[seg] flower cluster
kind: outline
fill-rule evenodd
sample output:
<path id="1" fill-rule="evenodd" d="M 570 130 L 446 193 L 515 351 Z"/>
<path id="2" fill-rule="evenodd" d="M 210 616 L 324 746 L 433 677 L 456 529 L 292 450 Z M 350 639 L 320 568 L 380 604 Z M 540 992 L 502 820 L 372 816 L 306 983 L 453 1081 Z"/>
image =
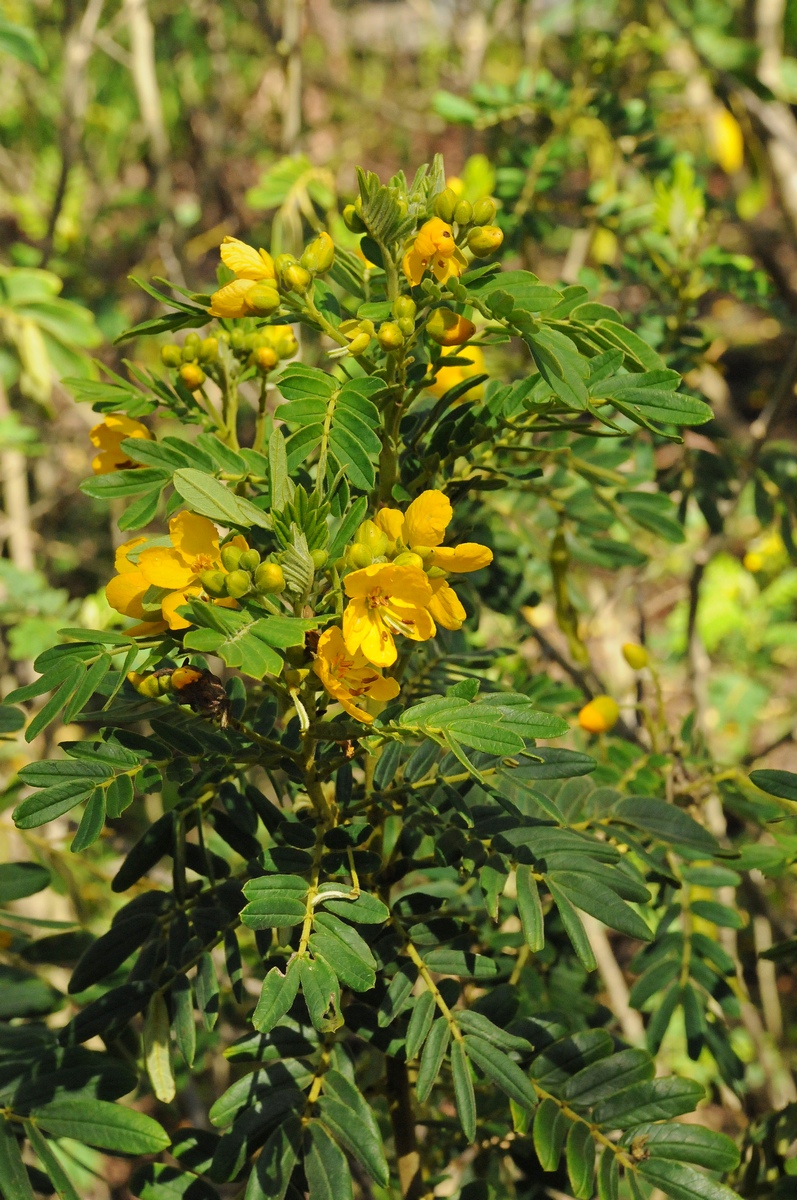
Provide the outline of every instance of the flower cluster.
<path id="1" fill-rule="evenodd" d="M 459 278 L 467 266 L 467 259 L 457 245 L 451 225 L 437 217 L 433 217 L 422 225 L 412 244 L 403 257 L 402 268 L 409 283 L 413 286 L 419 285 L 427 269 L 431 271 L 440 284 L 444 284 L 453 277 Z"/>

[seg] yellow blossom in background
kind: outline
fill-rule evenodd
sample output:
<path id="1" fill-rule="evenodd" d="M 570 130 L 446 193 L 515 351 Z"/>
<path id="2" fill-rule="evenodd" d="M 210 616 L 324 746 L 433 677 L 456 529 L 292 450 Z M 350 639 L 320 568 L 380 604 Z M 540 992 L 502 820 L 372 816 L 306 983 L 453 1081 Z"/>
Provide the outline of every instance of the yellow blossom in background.
<path id="1" fill-rule="evenodd" d="M 423 224 L 410 248 L 403 257 L 402 268 L 409 283 L 414 286 L 420 283 L 426 270 L 430 270 L 440 283 L 445 283 L 452 277 L 460 277 L 467 265 L 467 260 L 455 243 L 452 226 L 435 216 Z"/>
<path id="2" fill-rule="evenodd" d="M 121 448 L 121 442 L 128 438 L 153 440 L 153 434 L 141 423 L 122 414 L 110 414 L 90 430 L 89 437 L 92 444 L 99 452 L 92 460 L 92 468 L 95 474 L 104 474 L 137 466 Z"/>
<path id="3" fill-rule="evenodd" d="M 485 373 L 485 360 L 482 350 L 476 346 L 471 346 L 463 351 L 455 347 L 443 353 L 440 360 L 444 361 L 447 356 L 470 360 L 470 366 L 443 366 L 437 371 L 434 384 L 427 389 L 433 394 L 441 398 L 448 390 L 469 378 Z M 483 394 L 483 383 L 479 383 L 454 402 L 458 404 L 466 400 L 480 399 Z"/>
<path id="4" fill-rule="evenodd" d="M 382 667 L 390 667 L 398 658 L 393 634 L 401 634 L 415 641 L 426 641 L 435 635 L 436 627 L 427 606 L 433 595 L 430 583 L 424 572 L 416 567 L 385 563 L 372 565 L 346 575 L 344 588 L 350 600 L 343 614 L 343 635 L 347 651 L 352 655 L 360 651 L 371 664 Z"/>
<path id="5" fill-rule="evenodd" d="M 765 572 L 772 573 L 782 569 L 788 562 L 788 553 L 780 535 L 776 532 L 766 534 L 755 539 L 751 542 L 743 558 L 743 564 L 746 569 L 754 574 Z"/>
<path id="6" fill-rule="evenodd" d="M 709 148 L 713 158 L 726 174 L 736 174 L 744 164 L 744 138 L 742 130 L 736 118 L 724 107 L 718 107 L 711 112 L 708 121 L 708 136 Z"/>
<path id="7" fill-rule="evenodd" d="M 397 680 L 386 678 L 368 661 L 362 652 L 350 653 L 347 649 L 342 632 L 336 625 L 323 632 L 319 640 L 313 669 L 329 695 L 341 704 L 345 711 L 357 720 L 367 723 L 373 722 L 373 715 L 357 705 L 356 700 L 365 697 L 381 702 L 386 702 L 399 694 L 400 686 Z"/>
<path id="8" fill-rule="evenodd" d="M 152 620 L 153 610 L 160 609 L 159 615 L 171 630 L 186 628 L 191 623 L 175 611 L 193 596 L 198 597 L 204 593 L 199 579 L 205 571 L 221 569 L 219 538 L 215 525 L 206 518 L 189 512 L 181 512 L 169 522 L 171 547 L 151 547 L 141 551 L 136 562 L 130 560 L 129 553 L 147 539 L 139 537 L 119 548 L 116 559 L 117 575 L 106 587 L 106 596 L 111 607 L 129 617 Z M 160 589 L 152 603 L 148 607 L 145 598 L 150 589 Z M 213 602 L 228 607 L 235 606 L 235 601 L 227 597 Z M 246 542 L 240 535 L 231 543 L 243 549 L 249 548 Z"/>
<path id="9" fill-rule="evenodd" d="M 595 734 L 607 732 L 612 729 L 618 720 L 620 715 L 619 707 L 613 698 L 605 694 L 596 696 L 581 709 L 578 715 L 578 721 L 581 728 L 588 732 Z"/>
<path id="10" fill-rule="evenodd" d="M 447 572 L 458 574 L 480 570 L 492 562 L 493 554 L 489 548 L 477 543 L 462 543 L 453 547 L 442 546 L 446 530 L 453 516 L 452 506 L 445 494 L 434 488 L 424 492 L 413 501 L 404 513 L 397 509 L 385 508 L 376 513 L 375 523 L 392 541 L 420 554 L 426 565 Z M 431 594 L 426 604 L 435 621 L 448 629 L 459 629 L 466 618 L 466 613 L 456 593 L 442 575 L 430 580 Z"/>
<path id="11" fill-rule="evenodd" d="M 255 310 L 246 305 L 246 296 L 259 284 L 267 280 L 276 281 L 276 275 L 273 260 L 268 252 L 262 248 L 258 250 L 235 238 L 226 236 L 220 247 L 220 255 L 225 265 L 236 274 L 236 279 L 215 292 L 211 298 L 210 315 L 218 317 L 241 317 L 249 315 Z"/>

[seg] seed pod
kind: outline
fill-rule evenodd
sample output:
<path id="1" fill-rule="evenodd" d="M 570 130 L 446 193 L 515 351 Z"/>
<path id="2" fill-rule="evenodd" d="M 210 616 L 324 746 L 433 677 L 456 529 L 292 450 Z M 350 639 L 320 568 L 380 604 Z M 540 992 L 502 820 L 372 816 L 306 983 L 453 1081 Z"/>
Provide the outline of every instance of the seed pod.
<path id="1" fill-rule="evenodd" d="M 201 341 L 198 353 L 199 361 L 203 363 L 210 363 L 216 361 L 218 354 L 218 339 L 215 337 L 208 337 Z"/>
<path id="2" fill-rule="evenodd" d="M 643 669 L 648 665 L 649 659 L 647 650 L 643 646 L 633 643 L 627 643 L 622 646 L 622 653 L 625 660 L 631 668 L 638 671 Z"/>
<path id="3" fill-rule="evenodd" d="M 220 556 L 222 564 L 227 571 L 233 571 L 237 569 L 243 552 L 241 548 L 232 544 L 227 544 L 221 548 Z"/>
<path id="4" fill-rule="evenodd" d="M 409 296 L 403 295 L 397 297 L 394 301 L 392 307 L 393 316 L 397 319 L 405 318 L 414 319 L 417 311 L 417 306 L 414 300 Z"/>
<path id="5" fill-rule="evenodd" d="M 184 384 L 192 391 L 200 388 L 205 381 L 206 377 L 204 372 L 201 367 L 193 363 L 185 363 L 180 369 L 179 374 Z"/>
<path id="6" fill-rule="evenodd" d="M 207 594 L 213 597 L 220 597 L 226 595 L 226 577 L 224 572 L 220 570 L 206 570 L 200 577 L 200 581 Z"/>
<path id="7" fill-rule="evenodd" d="M 264 562 L 257 568 L 254 578 L 255 590 L 262 594 L 276 594 L 282 592 L 285 587 L 285 579 L 282 567 L 278 563 L 270 562 Z"/>
<path id="8" fill-rule="evenodd" d="M 458 202 L 457 194 L 450 188 L 447 188 L 435 197 L 433 208 L 434 214 L 449 224 L 454 219 L 454 215 Z"/>
<path id="9" fill-rule="evenodd" d="M 366 227 L 360 216 L 357 212 L 354 204 L 348 204 L 343 208 L 342 217 L 345 224 L 350 231 L 358 234 L 366 231 Z"/>
<path id="10" fill-rule="evenodd" d="M 355 542 L 348 547 L 346 553 L 347 562 L 350 567 L 356 569 L 360 569 L 371 565 L 373 561 L 374 555 L 369 547 L 359 542 Z"/>
<path id="11" fill-rule="evenodd" d="M 268 315 L 278 309 L 281 303 L 281 299 L 275 283 L 271 281 L 260 281 L 244 295 L 244 303 L 250 311 L 259 315 Z"/>
<path id="12" fill-rule="evenodd" d="M 311 552 L 311 557 L 315 568 L 319 570 L 326 566 L 329 556 L 327 551 L 323 549 L 316 549 Z"/>
<path id="13" fill-rule="evenodd" d="M 431 339 L 440 345 L 448 347 L 463 344 L 471 338 L 476 331 L 475 325 L 469 320 L 445 308 L 438 308 L 431 313 L 426 323 L 426 330 Z"/>
<path id="14" fill-rule="evenodd" d="M 404 343 L 404 337 L 398 324 L 393 322 L 384 322 L 380 327 L 377 333 L 377 339 L 382 349 L 388 352 L 395 351 L 401 348 Z"/>
<path id="15" fill-rule="evenodd" d="M 238 563 L 238 569 L 249 572 L 255 572 L 261 561 L 260 553 L 255 549 L 248 549 L 241 554 Z"/>
<path id="16" fill-rule="evenodd" d="M 388 544 L 388 537 L 375 522 L 369 519 L 361 523 L 357 531 L 355 544 L 361 544 L 369 548 L 375 557 L 385 554 Z"/>
<path id="17" fill-rule="evenodd" d="M 279 360 L 276 352 L 272 346 L 262 346 L 254 350 L 252 357 L 254 365 L 265 373 L 274 368 Z"/>
<path id="18" fill-rule="evenodd" d="M 328 271 L 333 264 L 335 255 L 334 243 L 328 233 L 322 231 L 306 248 L 300 260 L 301 265 L 311 272 L 322 273 Z"/>
<path id="19" fill-rule="evenodd" d="M 469 201 L 463 199 L 459 200 L 454 211 L 454 221 L 461 227 L 470 224 L 472 220 L 473 211 L 473 207 Z"/>
<path id="20" fill-rule="evenodd" d="M 247 594 L 251 590 L 252 584 L 252 580 L 251 576 L 248 572 L 237 569 L 228 573 L 225 579 L 226 593 L 237 600 Z"/>
<path id="21" fill-rule="evenodd" d="M 411 551 L 404 551 L 393 560 L 395 566 L 407 566 L 422 569 L 424 564 L 423 559 L 419 554 Z"/>
<path id="22" fill-rule="evenodd" d="M 488 196 L 477 201 L 473 207 L 472 224 L 476 226 L 482 226 L 489 225 L 494 221 L 497 211 L 497 207 L 494 201 Z"/>
<path id="23" fill-rule="evenodd" d="M 160 353 L 161 360 L 164 365 L 171 368 L 176 368 L 180 366 L 182 362 L 182 351 L 180 346 L 173 343 L 162 346 Z"/>
<path id="24" fill-rule="evenodd" d="M 477 257 L 487 257 L 494 252 L 501 246 L 504 236 L 502 231 L 495 225 L 486 225 L 481 227 L 474 227 L 468 232 L 467 244 L 472 253 Z"/>

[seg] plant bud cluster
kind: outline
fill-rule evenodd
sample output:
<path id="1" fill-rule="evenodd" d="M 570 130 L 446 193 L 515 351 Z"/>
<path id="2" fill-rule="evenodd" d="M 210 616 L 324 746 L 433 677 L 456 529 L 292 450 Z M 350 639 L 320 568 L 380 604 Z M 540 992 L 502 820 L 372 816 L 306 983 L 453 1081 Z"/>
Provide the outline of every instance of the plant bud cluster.
<path id="1" fill-rule="evenodd" d="M 264 595 L 281 593 L 285 587 L 285 577 L 280 563 L 269 560 L 263 561 L 257 549 L 244 549 L 231 543 L 222 547 L 220 556 L 222 569 L 210 569 L 201 574 L 200 581 L 205 592 L 214 599 L 229 597 L 238 600 L 251 593 Z"/>
<path id="2" fill-rule="evenodd" d="M 493 224 L 497 210 L 496 204 L 491 198 L 485 197 L 472 204 L 468 201 L 459 197 L 453 189 L 447 188 L 436 196 L 433 207 L 434 214 L 445 222 L 457 225 L 459 234 L 466 233 L 466 245 L 476 257 L 488 257 L 500 247 L 503 241 L 503 233 L 499 227 Z"/>

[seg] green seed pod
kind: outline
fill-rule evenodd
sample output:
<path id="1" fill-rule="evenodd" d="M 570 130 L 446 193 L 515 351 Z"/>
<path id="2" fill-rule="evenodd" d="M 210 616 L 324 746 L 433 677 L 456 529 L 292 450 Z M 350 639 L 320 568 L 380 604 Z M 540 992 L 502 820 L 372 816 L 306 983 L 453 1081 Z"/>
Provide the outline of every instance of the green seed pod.
<path id="1" fill-rule="evenodd" d="M 236 599 L 243 597 L 251 590 L 252 584 L 252 577 L 248 572 L 236 569 L 230 572 L 225 578 L 226 591 L 228 595 Z"/>
<path id="2" fill-rule="evenodd" d="M 354 204 L 348 204 L 343 208 L 342 217 L 344 222 L 349 230 L 355 233 L 360 234 L 366 231 L 366 227 L 360 216 L 357 212 Z"/>
<path id="3" fill-rule="evenodd" d="M 257 568 L 254 578 L 255 590 L 261 594 L 276 594 L 282 592 L 285 587 L 285 578 L 282 568 L 278 563 L 270 562 L 264 562 Z"/>
<path id="4" fill-rule="evenodd" d="M 323 549 L 316 549 L 311 552 L 311 556 L 315 569 L 320 570 L 326 566 L 329 556 L 327 551 Z"/>
<path id="5" fill-rule="evenodd" d="M 396 298 L 393 303 L 392 308 L 393 315 L 397 320 L 405 318 L 414 320 L 417 310 L 417 306 L 415 301 L 409 296 L 403 295 Z"/>
<path id="6" fill-rule="evenodd" d="M 368 546 L 358 542 L 355 542 L 348 547 L 346 553 L 347 564 L 354 569 L 360 569 L 371 565 L 373 561 L 374 556 L 371 550 Z"/>
<path id="7" fill-rule="evenodd" d="M 206 376 L 202 368 L 193 363 L 184 363 L 179 372 L 180 377 L 185 385 L 192 391 L 200 388 L 205 381 Z"/>
<path id="8" fill-rule="evenodd" d="M 469 201 L 463 199 L 459 200 L 454 211 L 454 220 L 460 227 L 465 226 L 471 223 L 473 212 L 473 207 Z"/>
<path id="9" fill-rule="evenodd" d="M 176 368 L 180 366 L 183 360 L 181 347 L 176 344 L 173 343 L 162 346 L 160 353 L 161 360 L 164 365 L 171 368 Z"/>
<path id="10" fill-rule="evenodd" d="M 255 572 L 261 561 L 260 553 L 255 549 L 250 549 L 243 552 L 240 557 L 238 563 L 238 569 L 249 572 Z"/>
<path id="11" fill-rule="evenodd" d="M 404 343 L 404 337 L 398 324 L 393 322 L 384 322 L 380 327 L 377 334 L 377 339 L 382 349 L 388 352 L 395 351 L 401 348 Z"/>
<path id="12" fill-rule="evenodd" d="M 495 218 L 497 210 L 497 206 L 491 198 L 486 197 L 477 201 L 473 207 L 472 224 L 476 226 L 483 226 L 492 224 Z"/>
<path id="13" fill-rule="evenodd" d="M 227 571 L 233 571 L 237 569 L 243 552 L 241 548 L 231 544 L 227 544 L 221 548 L 220 556 L 222 564 Z"/>
<path id="14" fill-rule="evenodd" d="M 494 252 L 501 246 L 504 236 L 500 228 L 493 225 L 487 225 L 480 227 L 474 227 L 468 232 L 467 244 L 472 253 L 477 257 L 487 257 Z"/>
<path id="15" fill-rule="evenodd" d="M 226 595 L 226 577 L 224 572 L 220 570 L 206 570 L 200 577 L 200 581 L 207 594 L 213 597 L 220 597 Z"/>
<path id="16" fill-rule="evenodd" d="M 360 544 L 369 548 L 375 558 L 385 554 L 389 539 L 382 529 L 371 519 L 362 522 L 357 531 L 355 544 Z"/>
<path id="17" fill-rule="evenodd" d="M 251 311 L 259 315 L 269 315 L 278 309 L 281 303 L 281 299 L 275 281 L 260 281 L 246 293 L 244 300 L 246 307 Z"/>
<path id="18" fill-rule="evenodd" d="M 434 214 L 447 223 L 451 223 L 458 203 L 458 198 L 455 192 L 451 188 L 447 188 L 435 197 L 433 208 Z"/>
<path id="19" fill-rule="evenodd" d="M 201 341 L 198 354 L 199 361 L 203 363 L 210 363 L 215 361 L 218 357 L 218 339 L 215 337 L 208 337 Z"/>

